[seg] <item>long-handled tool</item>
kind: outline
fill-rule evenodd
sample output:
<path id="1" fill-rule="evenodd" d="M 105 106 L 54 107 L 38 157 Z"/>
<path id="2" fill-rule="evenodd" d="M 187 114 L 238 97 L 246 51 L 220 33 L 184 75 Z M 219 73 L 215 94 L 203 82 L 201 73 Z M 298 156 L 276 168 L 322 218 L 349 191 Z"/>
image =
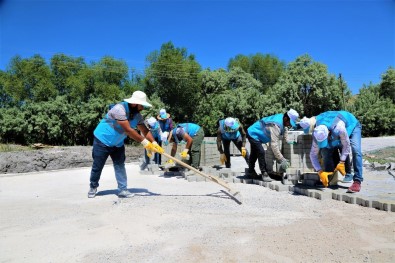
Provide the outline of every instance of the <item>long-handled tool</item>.
<path id="1" fill-rule="evenodd" d="M 231 188 L 228 184 L 228 183 L 220 179 L 204 173 L 193 167 L 174 157 L 166 153 L 162 153 L 162 155 L 163 155 L 177 163 L 184 167 L 189 169 L 202 176 L 209 179 L 225 188 L 228 192 L 222 191 L 225 193 L 233 199 L 238 203 L 241 204 L 242 202 L 242 197 L 239 191 L 237 191 Z"/>

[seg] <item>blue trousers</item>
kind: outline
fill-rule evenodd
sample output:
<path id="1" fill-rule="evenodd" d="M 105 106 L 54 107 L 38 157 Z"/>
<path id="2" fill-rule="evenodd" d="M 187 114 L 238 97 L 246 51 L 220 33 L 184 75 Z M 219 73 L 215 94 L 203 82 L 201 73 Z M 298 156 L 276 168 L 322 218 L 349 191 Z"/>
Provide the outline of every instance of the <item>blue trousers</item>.
<path id="1" fill-rule="evenodd" d="M 107 146 L 95 137 L 94 139 L 92 153 L 93 163 L 91 171 L 90 180 L 90 187 L 95 188 L 99 187 L 99 181 L 101 176 L 102 170 L 105 164 L 108 157 L 110 156 L 112 160 L 119 191 L 126 190 L 127 188 L 127 177 L 125 167 L 125 147 L 111 147 Z"/>

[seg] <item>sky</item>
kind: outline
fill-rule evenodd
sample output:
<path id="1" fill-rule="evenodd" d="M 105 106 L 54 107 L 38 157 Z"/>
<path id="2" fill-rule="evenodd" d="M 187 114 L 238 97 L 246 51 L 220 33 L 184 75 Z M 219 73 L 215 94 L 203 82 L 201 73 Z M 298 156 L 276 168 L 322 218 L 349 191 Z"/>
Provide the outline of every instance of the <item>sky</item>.
<path id="1" fill-rule="evenodd" d="M 251 0 L 180 0 L 176 1 L 94 0 L 0 0 L 0 70 L 6 70 L 12 57 L 18 55 L 27 59 L 38 53 L 48 61 L 53 55 L 61 53 L 74 57 L 84 57 L 87 62 L 96 62 L 105 56 L 111 56 L 125 61 L 130 69 L 134 68 L 138 73 L 143 73 L 146 66 L 146 57 L 152 52 L 160 49 L 161 45 L 170 41 L 178 48 L 186 48 L 189 54 L 193 54 L 203 69 L 209 68 L 213 70 L 227 67 L 229 60 L 239 54 L 252 55 L 259 53 L 273 55 L 287 63 L 295 61 L 297 57 L 307 54 L 315 61 L 327 65 L 329 74 L 341 75 L 355 95 L 364 84 L 380 84 L 381 76 L 390 66 L 395 67 L 395 0 Z"/>

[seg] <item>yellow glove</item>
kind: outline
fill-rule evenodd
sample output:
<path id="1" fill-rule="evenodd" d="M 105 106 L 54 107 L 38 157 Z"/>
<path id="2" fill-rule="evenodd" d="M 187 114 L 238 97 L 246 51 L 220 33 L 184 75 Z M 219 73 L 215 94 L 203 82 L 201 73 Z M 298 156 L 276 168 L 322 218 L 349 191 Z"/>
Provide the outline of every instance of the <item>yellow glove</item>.
<path id="1" fill-rule="evenodd" d="M 170 159 L 166 161 L 164 166 L 166 167 L 164 168 L 169 168 L 175 166 L 175 164 L 173 160 Z"/>
<path id="2" fill-rule="evenodd" d="M 147 150 L 147 155 L 150 159 L 152 156 L 152 151 Z"/>
<path id="3" fill-rule="evenodd" d="M 220 155 L 220 161 L 222 165 L 227 161 L 226 155 L 223 153 L 221 154 Z"/>
<path id="4" fill-rule="evenodd" d="M 245 147 L 242 147 L 241 150 L 241 154 L 244 159 L 246 155 L 246 151 Z"/>
<path id="5" fill-rule="evenodd" d="M 345 165 L 344 162 L 339 162 L 339 163 L 336 167 L 334 171 L 334 172 L 339 171 L 344 177 L 346 173 L 345 169 Z"/>
<path id="6" fill-rule="evenodd" d="M 323 183 L 324 187 L 328 187 L 329 179 L 328 181 L 328 176 L 333 174 L 333 172 L 325 172 L 321 170 L 318 172 L 321 182 Z"/>
<path id="7" fill-rule="evenodd" d="M 190 151 L 188 149 L 185 149 L 180 153 L 181 159 L 187 159 L 188 161 L 189 157 L 188 151 Z"/>
<path id="8" fill-rule="evenodd" d="M 145 138 L 142 142 L 141 140 L 141 143 L 147 151 L 155 151 L 155 149 L 152 143 L 150 142 L 146 139 Z"/>
<path id="9" fill-rule="evenodd" d="M 154 150 L 154 151 L 159 153 L 161 154 L 165 152 L 163 148 L 155 141 L 151 144 L 153 144 Z"/>

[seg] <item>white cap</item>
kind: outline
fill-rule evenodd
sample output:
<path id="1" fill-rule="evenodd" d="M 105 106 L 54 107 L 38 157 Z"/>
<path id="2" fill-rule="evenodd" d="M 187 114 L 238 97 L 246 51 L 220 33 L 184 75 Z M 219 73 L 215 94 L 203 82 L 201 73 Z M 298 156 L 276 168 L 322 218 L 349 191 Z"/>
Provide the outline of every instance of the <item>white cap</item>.
<path id="1" fill-rule="evenodd" d="M 133 91 L 132 97 L 123 100 L 131 104 L 138 104 L 142 105 L 146 107 L 152 107 L 152 105 L 151 104 L 147 102 L 147 97 L 145 93 L 141 91 L 135 91 L 134 93 Z"/>
<path id="2" fill-rule="evenodd" d="M 299 123 L 302 128 L 305 129 L 310 127 L 310 119 L 306 117 L 303 117 L 300 121 Z"/>
<path id="3" fill-rule="evenodd" d="M 299 124 L 302 128 L 303 129 L 305 134 L 308 134 L 310 130 L 310 127 L 311 123 L 310 118 L 304 117 L 300 120 Z"/>
<path id="4" fill-rule="evenodd" d="M 293 127 L 297 126 L 296 125 L 296 121 L 299 117 L 299 115 L 297 111 L 293 109 L 290 109 L 287 113 L 288 117 L 290 118 L 290 122 Z"/>
<path id="5" fill-rule="evenodd" d="M 324 148 L 327 146 L 328 142 L 327 138 L 328 138 L 329 131 L 327 127 L 324 125 L 318 125 L 314 130 L 313 135 L 317 141 L 318 143 L 319 148 Z"/>
<path id="6" fill-rule="evenodd" d="M 157 121 L 154 117 L 150 117 L 147 121 L 149 125 L 153 128 L 154 128 L 155 124 L 156 126 Z"/>
<path id="7" fill-rule="evenodd" d="M 224 124 L 234 130 L 238 128 L 239 126 L 237 121 L 235 121 L 237 120 L 231 117 L 227 117 L 229 118 L 226 118 L 224 122 L 226 123 Z"/>

